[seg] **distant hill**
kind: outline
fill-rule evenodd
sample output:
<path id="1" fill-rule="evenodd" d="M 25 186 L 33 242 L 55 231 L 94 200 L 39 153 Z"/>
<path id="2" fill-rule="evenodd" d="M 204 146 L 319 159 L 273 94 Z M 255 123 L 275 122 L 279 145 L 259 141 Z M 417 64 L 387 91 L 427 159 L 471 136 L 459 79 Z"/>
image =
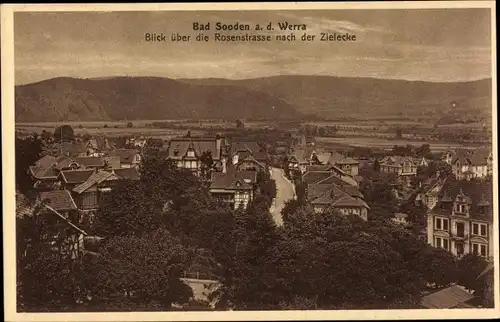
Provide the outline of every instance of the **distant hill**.
<path id="1" fill-rule="evenodd" d="M 221 118 L 232 120 L 239 118 L 300 119 L 308 115 L 331 119 L 348 118 L 370 119 L 375 118 L 387 118 L 430 119 L 435 122 L 442 120 L 449 122 L 491 121 L 491 79 L 466 82 L 447 83 L 324 76 L 309 76 L 293 75 L 240 80 L 218 79 L 174 79 L 155 77 L 110 77 L 91 79 L 57 78 L 31 84 L 16 86 L 16 121 L 52 121 L 67 120 L 72 121 L 152 119 Z"/>
<path id="2" fill-rule="evenodd" d="M 97 79 L 55 78 L 31 84 L 15 86 L 16 122 L 53 121 L 65 120 L 70 121 L 122 120 L 145 119 L 210 119 L 217 118 L 233 120 L 240 118 L 265 118 L 274 119 L 301 118 L 300 114 L 289 104 L 264 92 L 234 85 L 214 85 L 192 84 L 181 82 L 167 78 L 151 77 L 114 77 Z"/>
<path id="3" fill-rule="evenodd" d="M 431 82 L 379 79 L 371 78 L 356 78 L 325 76 L 313 76 L 291 75 L 239 80 L 233 80 L 212 78 L 208 79 L 182 79 L 181 81 L 193 84 L 202 84 L 235 85 L 265 92 L 293 105 L 300 112 L 328 118 L 350 117 L 359 118 L 404 117 L 411 119 L 417 117 L 430 118 L 438 120 L 444 117 L 453 118 L 469 116 L 473 118 L 491 119 L 492 79 L 464 82 L 445 83 Z"/>

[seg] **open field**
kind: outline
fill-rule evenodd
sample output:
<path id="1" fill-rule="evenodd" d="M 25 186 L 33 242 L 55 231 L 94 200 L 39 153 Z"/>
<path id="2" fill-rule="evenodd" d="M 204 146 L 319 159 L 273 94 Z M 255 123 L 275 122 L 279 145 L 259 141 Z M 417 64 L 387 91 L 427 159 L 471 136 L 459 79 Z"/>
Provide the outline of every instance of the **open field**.
<path id="1" fill-rule="evenodd" d="M 383 149 L 392 149 L 394 145 L 401 145 L 405 146 L 408 145 L 419 146 L 428 143 L 432 151 L 437 152 L 444 151 L 451 148 L 451 149 L 463 147 L 470 147 L 470 148 L 479 146 L 480 145 L 468 144 L 464 144 L 440 142 L 429 142 L 416 140 L 390 139 L 363 137 L 353 137 L 335 138 L 317 137 L 316 141 L 321 144 L 335 145 L 338 144 L 343 146 L 364 147 Z"/>

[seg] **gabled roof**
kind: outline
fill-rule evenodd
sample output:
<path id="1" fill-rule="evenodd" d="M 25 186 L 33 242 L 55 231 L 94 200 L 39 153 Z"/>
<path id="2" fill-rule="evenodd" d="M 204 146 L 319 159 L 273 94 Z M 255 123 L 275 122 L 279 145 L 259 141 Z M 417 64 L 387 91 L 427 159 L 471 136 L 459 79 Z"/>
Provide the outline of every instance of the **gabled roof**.
<path id="1" fill-rule="evenodd" d="M 462 164 L 469 164 L 477 166 L 484 165 L 488 165 L 488 158 L 491 157 L 491 149 L 487 147 L 482 147 L 473 150 L 471 149 L 457 149 L 453 154 L 452 164 L 458 162 Z"/>
<path id="2" fill-rule="evenodd" d="M 422 160 L 423 159 L 403 156 L 385 156 L 380 162 L 381 165 L 398 166 L 402 166 L 406 163 L 410 163 L 414 165 L 415 165 L 419 164 Z"/>
<path id="3" fill-rule="evenodd" d="M 169 145 L 168 154 L 169 158 L 179 159 L 182 158 L 186 155 L 189 148 L 192 148 L 197 156 L 201 156 L 205 152 L 210 152 L 214 160 L 221 160 L 221 147 L 216 138 L 197 138 L 191 137 L 189 138 L 180 138 L 172 139 Z"/>
<path id="4" fill-rule="evenodd" d="M 252 190 L 252 184 L 256 182 L 257 177 L 257 173 L 254 171 L 237 171 L 232 168 L 225 173 L 217 172 L 212 173 L 212 182 L 209 189 L 239 190 Z"/>
<path id="5" fill-rule="evenodd" d="M 77 207 L 69 191 L 67 190 L 52 190 L 54 191 L 42 192 L 39 195 L 39 201 L 46 201 L 48 206 L 49 206 L 57 211 L 61 211 L 76 210 Z"/>
<path id="6" fill-rule="evenodd" d="M 299 164 L 308 164 L 311 157 L 315 151 L 314 147 L 307 147 L 305 148 L 294 148 L 291 152 L 289 157 L 293 157 Z"/>
<path id="7" fill-rule="evenodd" d="M 307 165 L 306 167 L 306 171 L 329 171 L 331 168 L 331 166 L 329 165 Z"/>
<path id="8" fill-rule="evenodd" d="M 363 199 L 353 197 L 338 187 L 332 186 L 332 188 L 326 191 L 319 197 L 313 200 L 311 200 L 311 204 L 324 205 L 329 205 L 335 207 L 364 207 L 369 209 L 369 207 Z"/>
<path id="9" fill-rule="evenodd" d="M 74 159 L 78 162 L 76 163 L 78 163 L 85 166 L 86 167 L 103 167 L 105 164 L 104 159 L 101 157 L 97 157 L 87 156 L 85 157 L 78 157 Z"/>
<path id="10" fill-rule="evenodd" d="M 54 179 L 56 178 L 58 173 L 55 168 L 55 164 L 53 164 L 47 167 L 44 165 L 34 166 L 30 166 L 29 168 L 32 175 L 37 179 Z"/>
<path id="11" fill-rule="evenodd" d="M 326 165 L 328 162 L 330 158 L 331 154 L 328 152 L 319 152 L 315 154 L 318 160 L 321 164 Z"/>
<path id="12" fill-rule="evenodd" d="M 73 191 L 77 193 L 81 193 L 85 191 L 89 188 L 96 184 L 98 184 L 108 179 L 115 180 L 119 178 L 113 173 L 108 171 L 105 171 L 101 170 L 96 173 L 92 174 L 86 181 L 79 185 L 74 188 Z"/>
<path id="13" fill-rule="evenodd" d="M 90 169 L 81 169 L 77 170 L 64 170 L 60 172 L 60 175 L 64 182 L 72 184 L 85 182 L 94 172 L 94 170 Z"/>
<path id="14" fill-rule="evenodd" d="M 111 156 L 119 157 L 120 159 L 120 163 L 129 164 L 133 163 L 135 156 L 140 152 L 134 149 L 118 149 L 110 152 Z"/>
<path id="15" fill-rule="evenodd" d="M 237 164 L 236 166 L 240 165 L 241 163 L 250 161 L 250 162 L 254 163 L 260 167 L 263 168 L 265 168 L 265 165 L 260 162 L 253 157 L 252 155 L 249 155 L 242 159 L 239 159 Z"/>
<path id="16" fill-rule="evenodd" d="M 456 285 L 454 285 L 429 295 L 423 297 L 421 302 L 423 306 L 428 308 L 435 309 L 447 309 L 454 308 L 474 298 L 474 296 L 469 293 L 461 287 Z"/>
<path id="17" fill-rule="evenodd" d="M 320 197 L 322 195 L 326 192 L 332 189 L 333 189 L 333 185 L 329 184 L 311 184 L 307 185 L 307 199 L 309 200 L 313 200 Z"/>
<path id="18" fill-rule="evenodd" d="M 62 169 L 69 168 L 73 165 L 75 165 L 78 167 L 80 166 L 78 162 L 74 159 L 70 157 L 64 156 L 60 156 L 56 158 L 56 162 L 55 167 L 60 170 Z"/>
<path id="19" fill-rule="evenodd" d="M 140 176 L 138 170 L 135 168 L 119 168 L 113 170 L 114 172 L 119 178 L 127 180 L 139 180 L 140 178 Z"/>
<path id="20" fill-rule="evenodd" d="M 248 151 L 249 152 L 253 154 L 254 153 L 261 152 L 262 150 L 260 146 L 255 142 L 232 142 L 231 145 L 231 152 L 233 155 L 238 152 Z"/>
<path id="21" fill-rule="evenodd" d="M 302 181 L 307 184 L 312 184 L 317 183 L 326 179 L 333 175 L 328 171 L 307 171 L 302 177 Z"/>
<path id="22" fill-rule="evenodd" d="M 111 143 L 106 139 L 108 138 L 100 137 L 96 137 L 89 140 L 84 144 L 89 145 L 92 147 L 92 148 L 103 151 L 112 149 L 114 146 L 114 145 L 111 141 Z"/>
<path id="23" fill-rule="evenodd" d="M 469 181 L 465 180 L 457 180 L 451 176 L 446 181 L 438 195 L 438 202 L 432 210 L 434 214 L 451 215 L 451 210 L 448 205 L 440 206 L 447 200 L 450 202 L 454 202 L 458 196 L 462 195 L 466 198 L 465 201 L 471 204 L 470 215 L 471 217 L 483 220 L 491 220 L 493 213 L 493 207 L 486 207 L 486 214 L 480 214 L 478 209 L 480 201 L 482 203 L 488 202 L 491 206 L 493 203 L 493 186 L 491 180 L 473 180 Z"/>
<path id="24" fill-rule="evenodd" d="M 331 184 L 342 187 L 345 186 L 349 186 L 351 185 L 335 175 L 330 175 L 330 176 L 320 181 L 316 182 L 318 184 Z"/>

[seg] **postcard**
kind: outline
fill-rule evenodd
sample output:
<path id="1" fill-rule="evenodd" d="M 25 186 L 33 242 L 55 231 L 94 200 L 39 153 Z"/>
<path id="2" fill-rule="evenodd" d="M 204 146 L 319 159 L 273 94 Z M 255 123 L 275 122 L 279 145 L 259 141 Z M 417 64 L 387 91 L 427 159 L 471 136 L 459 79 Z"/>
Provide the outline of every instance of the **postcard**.
<path id="1" fill-rule="evenodd" d="M 1 5 L 4 285 L 6 321 L 174 321 L 275 320 L 492 318 L 499 317 L 497 96 L 495 2 L 452 1 L 308 3 L 82 4 Z"/>

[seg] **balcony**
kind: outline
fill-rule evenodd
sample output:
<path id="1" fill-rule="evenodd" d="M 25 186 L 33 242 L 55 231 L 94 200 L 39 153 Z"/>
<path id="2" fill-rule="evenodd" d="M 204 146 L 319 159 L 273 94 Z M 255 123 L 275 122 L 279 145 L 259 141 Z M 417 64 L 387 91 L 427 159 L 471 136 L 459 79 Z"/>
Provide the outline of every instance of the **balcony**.
<path id="1" fill-rule="evenodd" d="M 461 234 L 461 235 L 455 233 L 455 234 L 452 235 L 451 239 L 457 241 L 464 241 L 469 239 L 469 235 L 465 234 Z"/>

